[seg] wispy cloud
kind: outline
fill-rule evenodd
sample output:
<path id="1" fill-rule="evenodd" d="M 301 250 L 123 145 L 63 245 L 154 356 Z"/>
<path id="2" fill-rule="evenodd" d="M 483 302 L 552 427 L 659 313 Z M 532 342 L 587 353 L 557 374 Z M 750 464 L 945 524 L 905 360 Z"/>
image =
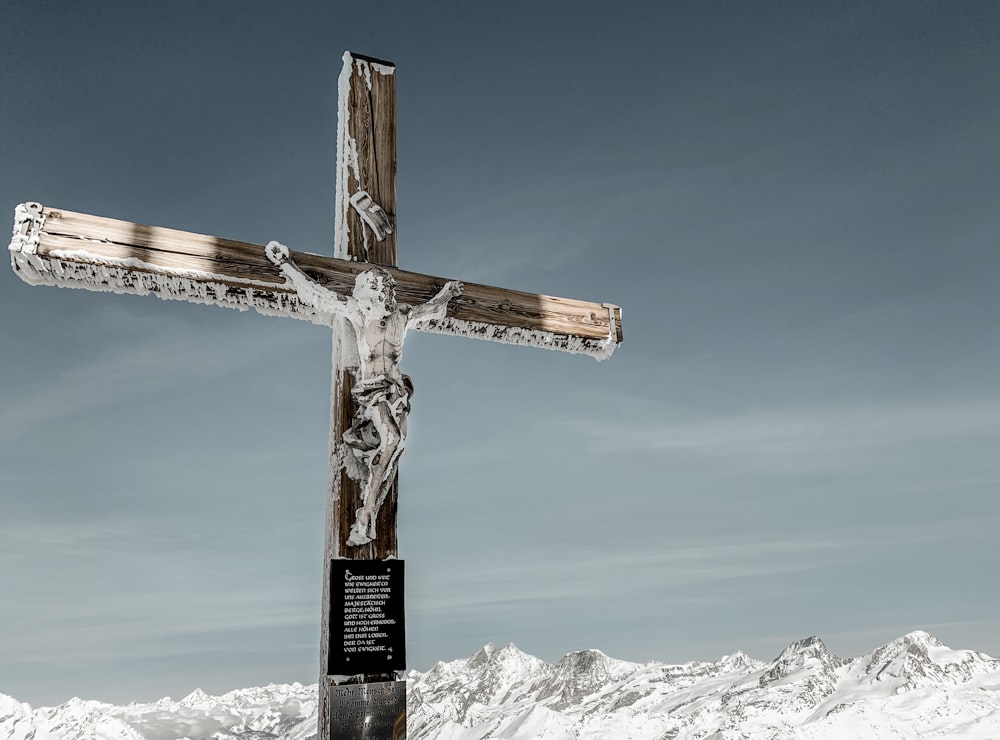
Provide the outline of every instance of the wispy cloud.
<path id="1" fill-rule="evenodd" d="M 133 654 L 155 656 L 204 639 L 207 634 L 224 635 L 259 630 L 279 633 L 290 628 L 314 629 L 316 618 L 315 590 L 309 576 L 319 577 L 317 572 L 281 572 L 286 560 L 255 561 L 252 572 L 240 567 L 248 561 L 245 550 L 235 546 L 220 554 L 211 536 L 184 531 L 158 530 L 152 521 L 119 519 L 83 527 L 54 523 L 28 525 L 5 536 L 0 552 L 7 573 L 7 588 L 18 597 L 0 604 L 0 617 L 8 628 L 3 637 L 6 660 L 27 660 L 41 648 L 36 641 L 10 638 L 18 634 L 45 635 L 45 654 L 97 661 L 128 643 Z M 36 568 L 39 560 L 47 565 L 48 577 L 40 582 L 24 561 L 29 555 Z"/>
<path id="2" fill-rule="evenodd" d="M 990 397 L 921 398 L 890 401 L 871 399 L 856 404 L 814 402 L 806 404 L 787 402 L 774 409 L 716 409 L 709 412 L 698 412 L 636 397 L 624 397 L 591 415 L 579 410 L 566 412 L 547 421 L 556 434 L 570 434 L 585 441 L 590 454 L 652 453 L 669 452 L 713 457 L 758 470 L 831 472 L 844 470 L 846 466 L 873 463 L 894 451 L 907 450 L 913 452 L 960 442 L 986 446 L 1000 441 L 1000 400 Z"/>
<path id="3" fill-rule="evenodd" d="M 226 330 L 217 332 L 193 331 L 182 322 L 170 319 L 154 322 L 111 318 L 104 329 L 115 338 L 96 340 L 101 352 L 82 354 L 75 363 L 47 369 L 46 377 L 21 384 L 21 394 L 5 393 L 0 398 L 0 443 L 28 435 L 57 419 L 104 413 L 109 409 L 124 407 L 138 399 L 175 393 L 197 393 L 207 384 L 292 353 L 292 348 L 303 341 L 300 331 L 262 332 L 260 321 L 225 322 Z M 286 394 L 290 391 L 277 376 L 274 383 L 280 393 Z M 191 355 L 197 356 L 198 362 L 191 362 Z"/>
<path id="4" fill-rule="evenodd" d="M 787 539 L 783 541 L 754 541 L 739 543 L 704 542 L 683 544 L 663 543 L 658 549 L 643 551 L 573 553 L 545 551 L 499 561 L 492 557 L 471 570 L 452 574 L 439 574 L 427 582 L 414 603 L 418 611 L 430 612 L 489 609 L 505 603 L 555 603 L 571 599 L 582 599 L 592 604 L 629 597 L 642 596 L 633 606 L 642 603 L 646 609 L 655 594 L 673 593 L 672 599 L 690 597 L 685 586 L 737 579 L 750 579 L 804 571 L 850 560 L 841 543 L 833 540 Z"/>

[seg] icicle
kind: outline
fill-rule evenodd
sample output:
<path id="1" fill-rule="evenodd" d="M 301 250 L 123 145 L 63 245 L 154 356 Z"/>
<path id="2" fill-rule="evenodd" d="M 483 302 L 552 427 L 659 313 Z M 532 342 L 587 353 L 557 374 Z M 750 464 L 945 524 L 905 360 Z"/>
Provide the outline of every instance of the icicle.
<path id="1" fill-rule="evenodd" d="M 451 318 L 447 318 L 420 323 L 416 328 L 421 331 L 454 335 L 514 345 L 529 346 L 591 356 L 599 362 L 609 358 L 617 347 L 617 322 L 615 318 L 615 310 L 619 307 L 607 304 L 609 311 L 609 333 L 605 339 L 595 339 L 571 336 L 560 333 L 517 327 L 509 327 Z"/>

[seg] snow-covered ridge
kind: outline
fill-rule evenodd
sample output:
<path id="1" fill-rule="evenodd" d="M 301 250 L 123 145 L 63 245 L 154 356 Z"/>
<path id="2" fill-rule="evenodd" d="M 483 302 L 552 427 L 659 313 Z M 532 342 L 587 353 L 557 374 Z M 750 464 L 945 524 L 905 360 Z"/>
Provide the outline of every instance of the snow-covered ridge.
<path id="1" fill-rule="evenodd" d="M 769 663 L 738 653 L 713 661 L 675 665 L 619 661 L 595 650 L 570 653 L 553 665 L 525 653 L 512 645 L 501 648 L 489 644 L 470 658 L 437 664 L 427 672 L 408 674 L 408 724 L 410 740 L 562 739 L 749 740 L 958 737 L 983 740 L 1000 738 L 1000 661 L 978 652 L 951 649 L 926 632 L 913 632 L 854 659 L 837 658 L 817 636 L 795 642 Z M 0 693 L 0 737 L 15 740 L 71 739 L 134 740 L 178 740 L 182 738 L 307 740 L 316 734 L 316 685 L 295 684 L 236 690 L 215 698 L 197 690 L 178 701 L 168 699 L 122 707 L 75 698 L 57 707 L 35 709 Z"/>

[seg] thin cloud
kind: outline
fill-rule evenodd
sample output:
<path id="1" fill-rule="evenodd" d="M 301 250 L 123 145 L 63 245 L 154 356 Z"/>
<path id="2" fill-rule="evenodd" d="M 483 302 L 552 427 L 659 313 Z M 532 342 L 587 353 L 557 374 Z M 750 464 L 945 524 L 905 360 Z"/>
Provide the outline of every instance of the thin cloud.
<path id="1" fill-rule="evenodd" d="M 876 463 L 887 451 L 968 441 L 981 446 L 1000 439 L 1000 400 L 989 398 L 949 398 L 890 401 L 870 400 L 852 405 L 787 403 L 775 410 L 733 410 L 725 413 L 699 414 L 634 398 L 625 399 L 617 416 L 604 412 L 599 416 L 567 414 L 547 422 L 560 433 L 587 440 L 586 448 L 589 454 L 616 454 L 624 452 L 673 452 L 718 457 L 747 467 L 777 471 L 814 470 L 843 470 L 847 460 L 851 465 Z"/>
<path id="2" fill-rule="evenodd" d="M 127 406 L 139 398 L 178 392 L 192 392 L 205 383 L 239 373 L 293 350 L 302 337 L 294 332 L 269 333 L 266 342 L 261 339 L 260 323 L 255 322 L 218 332 L 192 331 L 179 322 L 173 321 L 166 324 L 133 323 L 129 337 L 120 342 L 108 342 L 101 353 L 82 364 L 65 365 L 56 370 L 47 382 L 27 385 L 27 393 L 3 395 L 4 406 L 0 408 L 0 442 L 6 442 L 32 433 L 54 420 L 105 411 L 110 408 Z M 193 353 L 200 359 L 196 364 L 189 361 Z"/>

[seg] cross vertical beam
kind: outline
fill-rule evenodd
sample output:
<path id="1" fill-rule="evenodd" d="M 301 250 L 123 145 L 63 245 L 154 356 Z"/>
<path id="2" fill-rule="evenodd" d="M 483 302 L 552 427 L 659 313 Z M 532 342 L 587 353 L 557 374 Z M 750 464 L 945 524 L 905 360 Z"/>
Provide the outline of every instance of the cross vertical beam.
<path id="1" fill-rule="evenodd" d="M 390 63 L 346 52 L 339 81 L 334 257 L 389 266 L 397 266 L 395 223 L 396 200 L 395 67 Z M 333 333 L 333 366 L 329 479 L 326 517 L 321 628 L 318 738 L 330 737 L 330 708 L 327 693 L 332 680 L 327 677 L 330 634 L 330 561 L 335 558 L 379 560 L 398 556 L 396 519 L 399 483 L 395 481 L 377 516 L 377 535 L 371 543 L 353 547 L 346 543 L 358 508 L 363 504 L 360 485 L 348 475 L 343 458 L 343 434 L 350 428 L 357 408 L 351 393 L 358 364 L 356 344 L 350 324 L 341 320 Z M 350 197 L 362 191 L 383 211 L 392 227 L 391 233 L 378 233 L 366 223 Z"/>

